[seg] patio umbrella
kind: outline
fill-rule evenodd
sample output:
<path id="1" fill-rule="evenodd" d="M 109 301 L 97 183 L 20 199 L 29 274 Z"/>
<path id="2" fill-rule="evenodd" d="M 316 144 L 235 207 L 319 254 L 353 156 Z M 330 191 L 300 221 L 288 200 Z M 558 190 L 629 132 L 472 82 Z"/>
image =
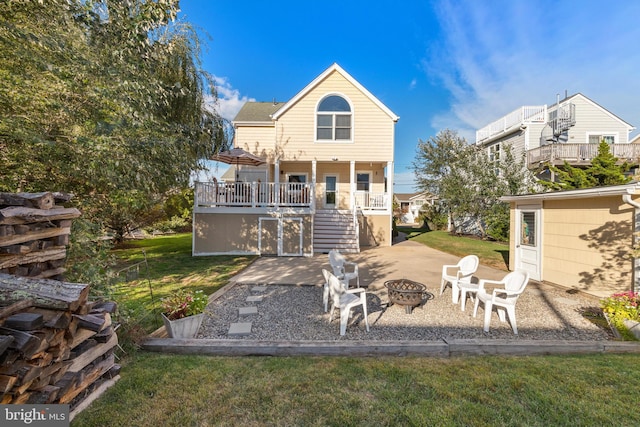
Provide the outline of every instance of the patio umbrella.
<path id="1" fill-rule="evenodd" d="M 233 148 L 233 149 L 221 152 L 213 156 L 212 159 L 213 160 L 236 166 L 236 181 L 238 177 L 238 165 L 254 166 L 258 166 L 266 163 L 266 161 L 240 148 Z"/>

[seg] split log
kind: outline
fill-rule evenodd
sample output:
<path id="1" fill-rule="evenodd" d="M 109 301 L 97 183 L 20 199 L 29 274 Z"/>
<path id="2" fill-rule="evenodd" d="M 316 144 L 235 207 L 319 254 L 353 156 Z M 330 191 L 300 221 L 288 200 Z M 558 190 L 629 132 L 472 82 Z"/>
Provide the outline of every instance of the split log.
<path id="1" fill-rule="evenodd" d="M 108 341 L 114 333 L 114 329 L 113 326 L 108 326 L 108 327 L 99 332 L 92 338 L 96 340 L 96 341 L 100 343 L 104 343 Z"/>
<path id="2" fill-rule="evenodd" d="M 22 312 L 24 313 L 19 313 L 9 316 L 5 321 L 4 326 L 10 328 L 23 331 L 28 331 L 36 329 L 43 327 L 44 323 L 43 316 L 39 314 L 34 313 L 30 313 Z"/>
<path id="3" fill-rule="evenodd" d="M 114 364 L 115 359 L 113 353 L 103 360 L 92 365 L 86 368 L 88 370 L 84 373 L 84 377 L 80 382 L 76 382 L 74 387 L 61 396 L 59 398 L 59 403 L 64 404 L 71 402 L 74 398 L 82 392 L 105 373 L 109 371 Z"/>
<path id="4" fill-rule="evenodd" d="M 36 353 L 42 341 L 34 335 L 25 332 L 3 327 L 0 327 L 0 334 L 13 336 L 14 340 L 9 347 L 19 351 L 21 353 L 26 357 L 29 357 Z"/>
<path id="5" fill-rule="evenodd" d="M 115 313 L 117 309 L 117 304 L 114 302 L 108 301 L 106 302 L 98 302 L 94 304 L 90 312 L 91 313 L 97 313 L 104 312 L 111 313 L 111 314 Z"/>
<path id="6" fill-rule="evenodd" d="M 17 381 L 17 378 L 13 376 L 1 375 L 0 376 L 0 392 L 5 393 L 9 392 L 14 386 Z"/>
<path id="7" fill-rule="evenodd" d="M 106 353 L 110 350 L 114 348 L 118 343 L 117 335 L 114 334 L 109 341 L 103 344 L 99 344 L 94 346 L 73 359 L 72 365 L 68 368 L 68 372 L 77 372 L 81 370 L 98 358 Z"/>
<path id="8" fill-rule="evenodd" d="M 89 285 L 57 281 L 46 279 L 32 279 L 8 275 L 4 274 L 0 274 L 0 303 L 9 304 L 25 299 L 30 299 L 35 307 L 59 309 L 62 310 L 75 311 L 80 307 L 87 302 L 89 291 Z"/>
<path id="9" fill-rule="evenodd" d="M 43 387 L 33 391 L 27 402 L 29 404 L 49 404 L 54 402 L 59 392 L 59 388 L 52 385 L 45 385 Z"/>
<path id="10" fill-rule="evenodd" d="M 9 206 L 21 206 L 40 209 L 51 209 L 55 204 L 55 199 L 53 194 L 49 192 L 33 193 L 4 193 L 0 193 L 0 205 Z"/>
<path id="11" fill-rule="evenodd" d="M 4 336 L 0 336 L 0 355 L 4 354 L 4 353 L 10 346 L 14 340 L 15 339 L 11 336 L 6 336 L 2 335 Z"/>
<path id="12" fill-rule="evenodd" d="M 89 329 L 95 332 L 99 332 L 107 326 L 106 324 L 108 313 L 100 313 L 98 314 L 74 315 L 79 320 L 78 325 L 81 328 Z"/>
<path id="13" fill-rule="evenodd" d="M 53 247 L 53 248 L 41 251 L 28 253 L 21 255 L 9 255 L 0 257 L 0 269 L 3 269 L 38 262 L 47 262 L 51 260 L 62 259 L 66 258 L 66 247 Z"/>
<path id="14" fill-rule="evenodd" d="M 69 235 L 71 232 L 71 227 L 66 227 L 62 228 L 58 227 L 53 227 L 49 228 L 36 230 L 30 230 L 23 234 L 15 234 L 8 236 L 0 237 L 0 247 L 15 245 L 36 240 L 40 240 L 57 237 L 63 235 Z M 65 246 L 64 244 L 56 246 Z"/>
<path id="15" fill-rule="evenodd" d="M 68 328 L 72 318 L 72 314 L 70 312 L 66 311 L 55 310 L 39 308 L 30 308 L 28 312 L 42 315 L 44 320 L 44 326 L 51 328 L 58 329 L 64 329 Z"/>
<path id="16" fill-rule="evenodd" d="M 0 310 L 0 319 L 7 317 L 13 314 L 32 306 L 32 301 L 29 299 L 23 299 L 1 309 Z"/>
<path id="17" fill-rule="evenodd" d="M 0 209 L 0 224 L 10 225 L 19 224 L 25 224 L 78 218 L 81 214 L 79 210 L 75 208 L 56 208 L 45 210 L 21 207 L 8 207 L 6 208 Z"/>

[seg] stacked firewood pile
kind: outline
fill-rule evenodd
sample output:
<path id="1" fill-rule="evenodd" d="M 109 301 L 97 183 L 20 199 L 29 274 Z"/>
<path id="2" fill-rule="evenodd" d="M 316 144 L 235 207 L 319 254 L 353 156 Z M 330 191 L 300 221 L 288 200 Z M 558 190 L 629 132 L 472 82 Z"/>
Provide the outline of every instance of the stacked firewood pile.
<path id="1" fill-rule="evenodd" d="M 63 282 L 64 266 L 72 222 L 81 213 L 76 209 L 57 205 L 69 201 L 70 195 L 46 192 L 42 193 L 0 193 L 0 404 L 70 404 L 71 417 L 105 388 L 118 379 L 120 367 L 115 361 L 114 351 L 119 343 L 111 317 L 117 309 L 114 302 L 89 302 L 89 285 Z"/>
<path id="2" fill-rule="evenodd" d="M 67 247 L 71 230 L 72 220 L 80 216 L 80 211 L 75 208 L 66 208 L 56 204 L 67 201 L 71 198 L 67 194 L 44 192 L 46 193 L 0 193 L 0 273 L 6 273 L 24 277 L 62 279 Z"/>
<path id="3" fill-rule="evenodd" d="M 120 366 L 115 363 L 114 353 L 118 340 L 110 318 L 117 308 L 113 302 L 93 303 L 88 301 L 89 285 L 65 282 L 48 279 L 31 279 L 0 273 L 0 404 L 46 404 L 53 403 L 70 404 L 72 411 L 102 383 L 118 377 Z"/>

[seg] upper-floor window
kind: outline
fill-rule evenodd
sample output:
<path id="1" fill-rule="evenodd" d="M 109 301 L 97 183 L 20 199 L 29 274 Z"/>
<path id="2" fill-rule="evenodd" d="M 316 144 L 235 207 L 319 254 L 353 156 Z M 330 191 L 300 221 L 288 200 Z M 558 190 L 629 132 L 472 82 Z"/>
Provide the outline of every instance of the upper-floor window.
<path id="1" fill-rule="evenodd" d="M 495 144 L 488 147 L 488 154 L 490 163 L 492 163 L 494 167 L 494 173 L 499 176 L 500 174 L 500 169 L 499 165 L 500 161 L 500 144 L 498 143 L 499 144 Z"/>
<path id="2" fill-rule="evenodd" d="M 616 136 L 611 134 L 589 134 L 588 138 L 588 142 L 591 144 L 598 144 L 603 140 L 609 144 L 615 144 L 616 142 Z"/>
<path id="3" fill-rule="evenodd" d="M 331 95 L 322 100 L 318 106 L 317 115 L 317 127 L 316 138 L 320 141 L 350 141 L 352 137 L 351 135 L 352 129 L 352 114 L 350 105 L 343 97 L 336 95 Z"/>

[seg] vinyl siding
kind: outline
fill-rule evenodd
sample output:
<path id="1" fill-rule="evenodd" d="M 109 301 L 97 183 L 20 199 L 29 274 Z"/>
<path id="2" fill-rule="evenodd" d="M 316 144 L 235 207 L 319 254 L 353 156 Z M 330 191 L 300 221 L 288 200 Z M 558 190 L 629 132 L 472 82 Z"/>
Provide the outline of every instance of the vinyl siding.
<path id="1" fill-rule="evenodd" d="M 275 127 L 271 126 L 237 126 L 235 133 L 235 146 L 246 150 L 252 153 L 263 157 L 273 153 L 275 144 Z"/>
<path id="2" fill-rule="evenodd" d="M 567 143 L 579 143 L 583 144 L 588 143 L 588 133 L 596 133 L 617 134 L 617 143 L 628 143 L 628 127 L 620 120 L 616 118 L 606 111 L 590 102 L 583 97 L 578 95 L 568 100 L 575 105 L 576 110 L 576 124 L 568 132 L 568 138 Z"/>
<path id="3" fill-rule="evenodd" d="M 280 117 L 276 124 L 278 151 L 282 160 L 310 161 L 311 160 L 326 161 L 336 157 L 340 160 L 373 161 L 388 161 L 393 160 L 394 121 L 363 93 L 351 84 L 339 72 L 333 72 L 324 80 Z M 352 142 L 315 142 L 316 108 L 319 100 L 329 94 L 341 94 L 350 101 L 352 108 Z"/>
<path id="4" fill-rule="evenodd" d="M 594 294 L 606 295 L 618 291 L 631 289 L 632 280 L 632 264 L 628 257 L 632 243 L 632 225 L 633 209 L 622 202 L 620 196 L 583 199 L 549 200 L 544 202 L 543 247 L 543 279 L 550 282 L 587 291 Z"/>
<path id="5" fill-rule="evenodd" d="M 511 133 L 500 138 L 486 145 L 485 146 L 486 153 L 489 154 L 489 147 L 500 144 L 501 152 L 501 158 L 504 159 L 504 147 L 509 144 L 513 147 L 513 154 L 515 159 L 519 159 L 524 154 L 525 150 L 525 131 L 519 130 L 518 131 Z"/>

